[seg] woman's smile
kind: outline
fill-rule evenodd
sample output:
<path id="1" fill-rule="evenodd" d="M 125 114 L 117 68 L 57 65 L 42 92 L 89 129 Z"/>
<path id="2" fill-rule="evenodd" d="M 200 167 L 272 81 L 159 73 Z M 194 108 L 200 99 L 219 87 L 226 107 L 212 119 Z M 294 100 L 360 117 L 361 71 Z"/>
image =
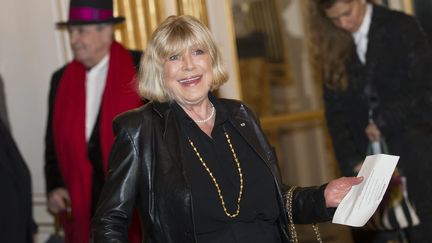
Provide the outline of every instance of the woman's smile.
<path id="1" fill-rule="evenodd" d="M 196 76 L 188 77 L 177 81 L 179 82 L 179 83 L 185 86 L 194 86 L 200 82 L 202 78 L 202 75 L 198 75 Z"/>

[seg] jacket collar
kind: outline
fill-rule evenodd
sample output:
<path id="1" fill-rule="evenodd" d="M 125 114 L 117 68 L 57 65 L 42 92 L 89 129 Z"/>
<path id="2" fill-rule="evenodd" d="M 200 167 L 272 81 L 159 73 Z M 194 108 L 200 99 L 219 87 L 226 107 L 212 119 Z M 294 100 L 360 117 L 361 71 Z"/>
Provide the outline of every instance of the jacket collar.
<path id="1" fill-rule="evenodd" d="M 382 40 L 385 36 L 385 30 L 387 29 L 382 26 L 387 22 L 386 13 L 390 10 L 388 10 L 383 7 L 373 4 L 372 18 L 371 23 L 368 35 L 369 42 L 368 40 L 367 57 L 367 65 L 371 66 L 375 66 L 375 61 L 379 58 L 380 50 L 382 50 L 382 45 L 384 44 Z"/>
<path id="2" fill-rule="evenodd" d="M 264 149 L 267 142 L 265 138 L 256 136 L 257 132 L 262 132 L 255 117 L 251 117 L 253 112 L 247 110 L 247 108 L 240 102 L 233 100 L 220 98 L 216 98 L 213 94 L 209 93 L 209 99 L 215 104 L 216 108 L 219 106 L 221 111 L 226 112 L 224 115 L 235 128 L 246 140 L 266 163 L 270 159 L 271 155 L 267 149 Z M 178 148 L 180 148 L 177 139 L 166 138 L 167 134 L 171 137 L 172 133 L 178 135 L 179 131 L 178 122 L 170 103 L 166 102 L 165 103 L 153 102 L 153 109 L 160 118 L 163 123 L 163 131 L 164 137 L 169 144 L 170 142 L 170 148 L 174 151 L 170 151 L 173 156 L 179 154 Z"/>

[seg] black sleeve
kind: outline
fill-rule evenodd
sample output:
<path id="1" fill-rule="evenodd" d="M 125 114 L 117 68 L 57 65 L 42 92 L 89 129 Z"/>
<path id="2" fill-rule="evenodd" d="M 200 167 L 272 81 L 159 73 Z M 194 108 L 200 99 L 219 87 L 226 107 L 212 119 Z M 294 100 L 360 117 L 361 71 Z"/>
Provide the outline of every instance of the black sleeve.
<path id="1" fill-rule="evenodd" d="M 295 223 L 306 224 L 310 223 L 323 222 L 330 220 L 334 211 L 333 209 L 327 209 L 325 203 L 324 191 L 326 186 L 326 184 L 319 187 L 300 187 L 295 189 L 292 202 L 293 217 Z M 280 173 L 279 164 L 274 150 L 271 146 L 260 126 L 259 121 L 253 112 L 253 111 L 243 104 L 248 113 L 253 121 L 256 131 L 260 132 L 262 136 L 257 136 L 263 148 L 269 148 L 272 152 L 269 161 L 275 176 L 277 177 L 277 181 L 283 182 Z M 285 198 L 289 187 L 282 183 L 279 186 L 284 198 Z"/>
<path id="2" fill-rule="evenodd" d="M 307 224 L 321 222 L 330 221 L 336 209 L 332 208 L 328 209 L 325 202 L 324 191 L 327 185 L 327 183 L 319 187 L 304 187 L 295 189 L 292 202 L 293 218 L 294 223 L 303 224 Z"/>
<path id="3" fill-rule="evenodd" d="M 100 197 L 97 209 L 92 221 L 92 235 L 94 243 L 117 242 L 115 243 L 127 242 L 128 230 L 128 226 L 131 220 L 132 214 L 138 195 L 138 187 L 145 182 L 140 181 L 141 175 L 140 161 L 138 153 L 138 146 L 127 129 L 120 126 L 116 119 L 113 124 L 115 139 L 110 155 L 107 178 Z M 146 208 L 145 204 L 148 199 L 144 199 L 140 205 Z"/>
<path id="4" fill-rule="evenodd" d="M 54 143 L 53 124 L 53 112 L 55 96 L 57 89 L 59 83 L 64 70 L 64 67 L 58 71 L 54 73 L 51 79 L 51 84 L 49 93 L 48 108 L 48 114 L 46 130 L 45 139 L 45 163 L 44 167 L 46 186 L 46 192 L 47 194 L 53 190 L 60 187 L 65 187 L 64 182 L 59 169 L 59 163 L 57 159 Z"/>

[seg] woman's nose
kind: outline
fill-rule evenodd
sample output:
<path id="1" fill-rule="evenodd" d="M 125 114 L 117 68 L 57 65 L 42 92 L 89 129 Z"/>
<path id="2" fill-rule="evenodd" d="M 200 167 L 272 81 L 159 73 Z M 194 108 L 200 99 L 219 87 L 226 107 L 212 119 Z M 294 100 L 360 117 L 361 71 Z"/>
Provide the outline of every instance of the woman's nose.
<path id="1" fill-rule="evenodd" d="M 194 68 L 194 64 L 192 56 L 189 54 L 185 54 L 183 57 L 183 69 L 187 71 L 189 71 L 193 69 Z"/>

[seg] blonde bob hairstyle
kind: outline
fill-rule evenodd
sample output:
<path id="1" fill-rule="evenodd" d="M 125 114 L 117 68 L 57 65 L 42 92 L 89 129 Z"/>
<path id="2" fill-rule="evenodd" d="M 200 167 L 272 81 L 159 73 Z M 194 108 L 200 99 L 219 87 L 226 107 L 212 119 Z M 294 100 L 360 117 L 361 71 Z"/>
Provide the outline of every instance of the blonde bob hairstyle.
<path id="1" fill-rule="evenodd" d="M 209 88 L 211 92 L 219 87 L 228 80 L 227 73 L 222 63 L 222 58 L 219 50 L 209 29 L 197 19 L 191 16 L 185 15 L 179 16 L 169 16 L 153 33 L 149 43 L 144 53 L 140 66 L 138 89 L 141 96 L 149 101 L 166 102 L 173 101 L 174 98 L 166 86 L 164 79 L 164 62 L 171 56 L 181 54 L 188 48 L 192 46 L 197 46 L 208 52 L 211 58 L 213 75 L 213 80 Z"/>

